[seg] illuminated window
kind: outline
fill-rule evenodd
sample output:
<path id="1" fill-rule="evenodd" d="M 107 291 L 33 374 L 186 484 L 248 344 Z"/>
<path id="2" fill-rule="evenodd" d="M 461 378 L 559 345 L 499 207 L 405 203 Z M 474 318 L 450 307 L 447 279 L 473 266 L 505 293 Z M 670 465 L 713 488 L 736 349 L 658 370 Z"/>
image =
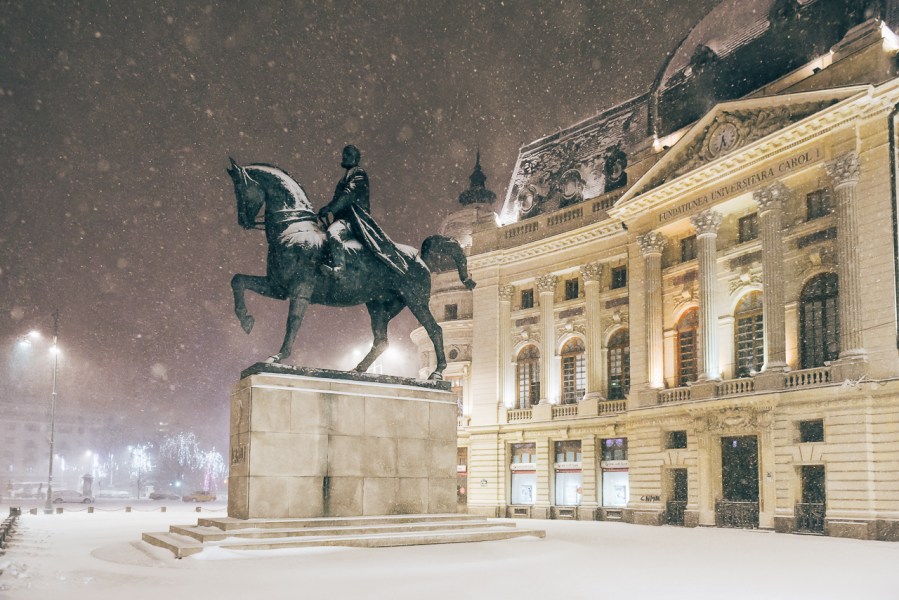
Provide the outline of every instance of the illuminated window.
<path id="1" fill-rule="evenodd" d="M 540 355 L 538 349 L 533 346 L 526 346 L 519 354 L 516 362 L 517 368 L 518 396 L 518 407 L 522 409 L 530 408 L 534 404 L 539 403 L 540 395 L 540 382 L 539 367 Z"/>
<path id="2" fill-rule="evenodd" d="M 620 330 L 610 340 L 608 346 L 608 399 L 624 399 L 629 391 L 629 330 Z"/>
<path id="3" fill-rule="evenodd" d="M 698 309 L 694 308 L 685 313 L 681 318 L 677 326 L 677 385 L 682 386 L 697 379 L 697 355 Z"/>
<path id="4" fill-rule="evenodd" d="M 835 360 L 839 354 L 838 278 L 836 274 L 826 273 L 815 277 L 806 284 L 800 296 L 800 369 L 824 366 L 825 362 Z"/>
<path id="5" fill-rule="evenodd" d="M 628 460 L 627 438 L 611 438 L 602 440 L 601 460 L 605 461 L 616 460 Z"/>
<path id="6" fill-rule="evenodd" d="M 753 292 L 743 297 L 736 310 L 735 317 L 735 360 L 737 377 L 749 377 L 753 371 L 760 372 L 764 362 L 764 334 L 762 296 L 761 292 Z"/>
<path id="7" fill-rule="evenodd" d="M 583 399 L 586 389 L 586 376 L 585 349 L 582 341 L 578 338 L 574 338 L 566 343 L 562 350 L 562 404 L 570 404 L 575 403 Z"/>

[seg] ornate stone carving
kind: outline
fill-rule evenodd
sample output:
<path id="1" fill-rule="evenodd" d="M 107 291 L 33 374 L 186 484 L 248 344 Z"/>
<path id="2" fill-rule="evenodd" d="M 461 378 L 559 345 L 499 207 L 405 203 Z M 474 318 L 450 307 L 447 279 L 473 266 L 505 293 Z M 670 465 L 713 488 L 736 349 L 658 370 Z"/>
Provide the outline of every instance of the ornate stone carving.
<path id="1" fill-rule="evenodd" d="M 513 346 L 526 342 L 533 342 L 539 344 L 541 340 L 541 336 L 538 327 L 528 327 L 513 333 Z"/>
<path id="2" fill-rule="evenodd" d="M 783 184 L 778 182 L 770 186 L 754 191 L 753 196 L 759 207 L 759 212 L 762 213 L 774 210 L 782 210 L 784 204 L 790 195 L 790 190 Z"/>
<path id="3" fill-rule="evenodd" d="M 711 433 L 724 433 L 733 431 L 740 432 L 748 432 L 770 426 L 773 420 L 767 407 L 744 406 L 742 407 L 722 408 L 718 410 L 696 416 L 694 423 L 698 433 L 707 431 Z"/>
<path id="4" fill-rule="evenodd" d="M 697 236 L 710 235 L 716 235 L 723 218 L 721 214 L 712 210 L 707 210 L 693 216 L 690 220 L 697 232 Z"/>
<path id="5" fill-rule="evenodd" d="M 622 326 L 627 327 L 629 320 L 628 313 L 616 310 L 608 317 L 603 319 L 603 329 L 607 336 L 612 330 Z"/>
<path id="6" fill-rule="evenodd" d="M 547 274 L 536 277 L 535 282 L 535 286 L 540 294 L 547 293 L 554 293 L 557 282 L 557 277 L 550 274 Z"/>
<path id="7" fill-rule="evenodd" d="M 450 361 L 471 361 L 471 346 L 467 344 L 452 344 L 447 349 L 447 354 Z"/>
<path id="8" fill-rule="evenodd" d="M 716 116 L 701 135 L 697 136 L 675 159 L 670 168 L 660 173 L 648 184 L 646 189 L 654 188 L 665 182 L 697 168 L 703 164 L 722 157 L 732 152 L 825 108 L 832 103 L 828 100 L 823 101 L 744 111 L 723 111 Z"/>
<path id="9" fill-rule="evenodd" d="M 739 276 L 729 282 L 729 291 L 731 295 L 735 295 L 740 290 L 745 287 L 756 286 L 761 286 L 763 282 L 761 273 L 744 270 Z"/>
<path id="10" fill-rule="evenodd" d="M 500 301 L 510 302 L 513 296 L 515 291 L 515 287 L 511 285 L 500 285 L 499 288 L 499 297 Z"/>
<path id="11" fill-rule="evenodd" d="M 586 337 L 586 328 L 584 323 L 580 322 L 574 322 L 570 321 L 557 325 L 556 336 L 559 339 L 568 334 L 573 333 L 578 333 Z"/>
<path id="12" fill-rule="evenodd" d="M 850 151 L 825 164 L 825 167 L 828 175 L 833 181 L 835 187 L 858 183 L 860 176 L 859 154 L 854 151 Z"/>
<path id="13" fill-rule="evenodd" d="M 582 277 L 585 282 L 590 281 L 599 281 L 604 271 L 604 267 L 602 263 L 598 262 L 592 262 L 581 266 L 580 270 Z"/>
<path id="14" fill-rule="evenodd" d="M 667 238 L 659 232 L 655 231 L 651 231 L 644 235 L 639 237 L 638 240 L 641 250 L 644 255 L 655 254 L 661 254 L 667 244 Z"/>

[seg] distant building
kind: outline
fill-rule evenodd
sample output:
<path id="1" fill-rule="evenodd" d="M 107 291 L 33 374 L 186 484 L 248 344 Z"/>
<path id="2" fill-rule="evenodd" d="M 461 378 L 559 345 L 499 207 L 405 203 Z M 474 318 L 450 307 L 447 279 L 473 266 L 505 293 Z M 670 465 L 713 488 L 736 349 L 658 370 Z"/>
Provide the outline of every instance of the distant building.
<path id="1" fill-rule="evenodd" d="M 444 329 L 451 381 L 459 399 L 459 491 L 469 512 L 491 516 L 621 520 L 632 523 L 801 530 L 855 538 L 899 540 L 899 303 L 896 159 L 899 82 L 897 67 L 899 4 L 893 0 L 726 0 L 707 15 L 669 55 L 647 93 L 522 147 L 501 207 L 482 191 L 459 198 L 463 208 L 447 219 L 443 229 L 465 244 L 476 289 L 468 292 L 452 272 L 436 273 L 431 307 Z M 415 330 L 423 375 L 434 369 L 434 354 L 422 330 Z"/>

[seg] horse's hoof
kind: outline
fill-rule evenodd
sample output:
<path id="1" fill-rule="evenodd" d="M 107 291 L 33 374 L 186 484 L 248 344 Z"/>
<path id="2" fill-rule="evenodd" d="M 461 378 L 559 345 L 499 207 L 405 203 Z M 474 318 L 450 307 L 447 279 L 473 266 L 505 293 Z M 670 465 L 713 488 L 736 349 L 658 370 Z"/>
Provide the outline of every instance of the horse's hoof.
<path id="1" fill-rule="evenodd" d="M 441 381 L 444 379 L 442 373 L 437 371 L 434 372 L 429 375 L 428 380 L 435 381 Z"/>
<path id="2" fill-rule="evenodd" d="M 246 334 L 250 334 L 254 326 L 255 321 L 254 317 L 248 315 L 241 319 L 241 325 Z"/>
<path id="3" fill-rule="evenodd" d="M 271 356 L 267 359 L 266 358 L 265 363 L 269 363 L 270 364 L 275 363 L 279 363 L 280 359 L 281 361 L 281 356 L 278 354 Z"/>

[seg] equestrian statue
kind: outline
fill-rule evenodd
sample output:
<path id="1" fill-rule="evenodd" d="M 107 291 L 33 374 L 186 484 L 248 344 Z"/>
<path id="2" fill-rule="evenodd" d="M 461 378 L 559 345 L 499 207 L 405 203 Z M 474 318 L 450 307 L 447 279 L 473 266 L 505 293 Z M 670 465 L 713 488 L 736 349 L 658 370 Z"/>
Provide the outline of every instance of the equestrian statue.
<path id="1" fill-rule="evenodd" d="M 372 348 L 354 370 L 364 373 L 388 347 L 387 323 L 407 306 L 427 333 L 435 348 L 437 364 L 429 379 L 440 380 L 446 365 L 442 331 L 429 308 L 432 269 L 448 258 L 455 264 L 461 281 L 470 290 L 476 285 L 469 276 L 465 254 L 457 240 L 434 234 L 425 239 L 420 250 L 392 242 L 370 215 L 368 176 L 360 166 L 360 152 L 354 145 L 343 149 L 341 166 L 347 171 L 337 184 L 333 200 L 319 211 L 314 210 L 302 186 L 282 169 L 262 162 L 241 166 L 232 157 L 229 172 L 235 189 L 238 223 L 245 229 L 263 227 L 268 245 L 266 276 L 235 274 L 231 280 L 236 315 L 246 333 L 251 333 L 255 320 L 247 311 L 244 291 L 249 290 L 270 298 L 290 301 L 284 340 L 279 351 L 266 362 L 280 362 L 290 356 L 295 338 L 309 304 L 344 307 L 365 304 L 370 315 L 373 338 Z M 255 219 L 264 205 L 265 211 L 262 222 Z"/>

